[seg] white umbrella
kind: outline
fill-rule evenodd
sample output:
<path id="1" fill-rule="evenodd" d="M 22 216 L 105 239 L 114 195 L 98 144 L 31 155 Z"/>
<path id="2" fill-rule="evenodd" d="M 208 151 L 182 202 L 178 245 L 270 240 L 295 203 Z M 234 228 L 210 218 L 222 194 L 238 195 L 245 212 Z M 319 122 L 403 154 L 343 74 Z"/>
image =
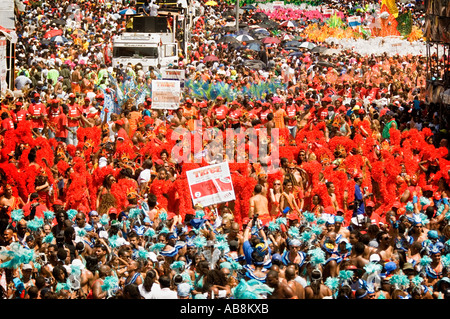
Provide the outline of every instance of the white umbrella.
<path id="1" fill-rule="evenodd" d="M 296 22 L 290 21 L 285 21 L 281 23 L 280 26 L 287 27 L 296 27 L 298 26 Z"/>
<path id="2" fill-rule="evenodd" d="M 309 49 L 309 50 L 314 48 L 315 47 L 317 46 L 313 43 L 309 42 L 304 42 L 298 47 Z"/>
<path id="3" fill-rule="evenodd" d="M 254 38 L 246 34 L 243 34 L 238 36 L 237 35 L 236 39 L 242 42 L 247 41 L 255 40 L 254 39 Z"/>
<path id="4" fill-rule="evenodd" d="M 128 9 L 124 9 L 118 12 L 119 14 L 124 15 L 135 15 L 136 13 L 137 12 L 133 9 L 129 8 Z"/>
<path id="5" fill-rule="evenodd" d="M 329 55 L 338 54 L 342 51 L 341 50 L 333 48 L 329 48 L 331 49 L 327 49 L 322 52 L 322 55 Z"/>
<path id="6" fill-rule="evenodd" d="M 69 4 L 67 8 L 66 7 L 66 12 L 72 12 L 78 9 L 80 9 L 80 6 L 77 4 Z"/>

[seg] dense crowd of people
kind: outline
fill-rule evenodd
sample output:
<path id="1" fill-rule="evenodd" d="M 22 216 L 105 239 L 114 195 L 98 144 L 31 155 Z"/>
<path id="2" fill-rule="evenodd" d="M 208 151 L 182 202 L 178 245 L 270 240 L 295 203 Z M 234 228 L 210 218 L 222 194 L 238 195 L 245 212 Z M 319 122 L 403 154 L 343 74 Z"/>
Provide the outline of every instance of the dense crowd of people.
<path id="1" fill-rule="evenodd" d="M 202 14 L 194 19 L 187 52 L 179 51 L 180 64 L 171 66 L 187 71 L 182 101 L 177 110 L 152 109 L 151 94 L 140 94 L 162 75 L 158 66 L 145 71 L 140 64 L 112 67 L 112 37 L 126 30 L 128 17 L 117 13 L 129 4 L 81 2 L 27 2 L 26 11 L 17 15 L 16 85 L 2 99 L 0 174 L 0 288 L 4 299 L 422 299 L 450 299 L 450 244 L 448 122 L 427 92 L 427 56 L 407 54 L 360 55 L 357 51 L 309 39 L 306 18 L 296 27 L 278 25 L 283 21 L 266 18 L 269 11 L 247 8 L 240 17 L 240 35 L 257 35 L 254 28 L 275 23 L 277 28 L 267 28 L 265 38 L 275 39 L 254 49 L 248 46 L 259 41 L 237 40 L 233 26 L 233 6 L 223 3 L 213 6 L 195 2 Z M 193 205 L 186 171 L 228 161 L 236 200 L 208 206 Z M 278 130 L 277 152 L 280 158 L 238 161 L 234 151 L 244 142 L 247 160 L 251 149 L 272 144 L 236 138 L 224 147 L 225 129 Z M 172 150 L 197 134 L 208 137 L 203 152 L 191 152 L 183 162 L 178 161 Z M 355 13 L 365 18 L 381 8 L 377 2 L 368 2 L 367 7 L 357 9 L 350 1 L 328 3 L 346 17 Z M 307 47 L 288 47 L 284 43 L 297 40 L 336 50 L 328 56 Z M 400 11 L 412 10 L 419 27 L 424 13 L 417 7 L 401 5 Z M 174 134 L 180 128 L 192 133 L 187 139 Z M 430 61 L 437 66 L 441 61 L 434 55 Z M 318 18 L 314 22 L 325 26 L 327 20 Z M 52 41 L 54 35 L 66 38 L 60 42 Z M 123 91 L 132 82 L 136 90 Z"/>

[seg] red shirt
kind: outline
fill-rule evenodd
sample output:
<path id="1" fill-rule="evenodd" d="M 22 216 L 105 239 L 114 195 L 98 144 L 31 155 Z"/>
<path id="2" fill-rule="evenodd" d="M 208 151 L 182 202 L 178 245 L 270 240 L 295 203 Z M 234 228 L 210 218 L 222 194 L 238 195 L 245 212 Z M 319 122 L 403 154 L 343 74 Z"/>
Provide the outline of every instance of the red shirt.
<path id="1" fill-rule="evenodd" d="M 267 119 L 268 114 L 272 113 L 272 110 L 270 109 L 266 109 L 268 110 L 261 111 L 260 115 L 261 123 L 264 124 L 268 122 Z"/>
<path id="2" fill-rule="evenodd" d="M 13 120 L 13 122 L 17 124 L 18 123 L 24 120 L 26 120 L 26 117 L 28 113 L 27 110 L 23 109 L 22 109 L 17 112 L 11 112 L 11 116 Z"/>
<path id="3" fill-rule="evenodd" d="M 255 108 L 249 111 L 249 116 L 252 120 L 253 119 L 259 118 L 261 112 L 261 108 Z"/>
<path id="4" fill-rule="evenodd" d="M 79 126 L 79 120 L 74 118 L 81 116 L 81 114 L 78 108 L 79 108 L 79 105 L 75 103 L 75 104 L 72 105 L 68 104 L 69 110 L 67 117 L 68 117 L 68 127 L 75 127 Z"/>
<path id="5" fill-rule="evenodd" d="M 214 114 L 215 112 L 216 117 L 218 120 L 222 120 L 225 119 L 227 114 L 228 114 L 229 110 L 227 106 L 223 105 L 220 106 L 214 109 Z"/>
<path id="6" fill-rule="evenodd" d="M 378 99 L 379 88 L 374 88 L 370 90 L 368 95 L 369 101 L 371 101 L 377 99 Z"/>
<path id="7" fill-rule="evenodd" d="M 287 126 L 295 126 L 297 122 L 296 118 L 295 118 L 298 111 L 299 111 L 297 106 L 294 104 L 287 106 L 286 111 L 288 117 L 289 117 Z"/>
<path id="8" fill-rule="evenodd" d="M 62 113 L 62 109 L 59 105 L 57 108 L 49 107 L 47 113 L 48 111 L 48 117 L 50 122 L 54 124 L 56 124 L 58 120 L 59 115 Z"/>
<path id="9" fill-rule="evenodd" d="M 39 204 L 36 208 L 35 214 L 35 218 L 44 218 L 44 212 L 48 210 L 48 209 L 45 204 L 40 203 Z M 22 209 L 23 209 L 24 217 L 27 217 L 31 212 L 31 206 L 32 202 L 28 202 Z"/>
<path id="10" fill-rule="evenodd" d="M 320 119 L 325 119 L 328 115 L 328 109 L 324 107 L 320 108 L 318 111 L 318 115 Z"/>
<path id="11" fill-rule="evenodd" d="M 242 115 L 242 110 L 239 108 L 234 109 L 236 110 L 230 110 L 228 115 L 229 115 L 230 119 L 231 117 L 230 122 L 231 124 L 235 124 L 239 123 L 239 119 Z"/>
<path id="12" fill-rule="evenodd" d="M 67 138 L 68 134 L 68 131 L 66 127 L 64 126 L 68 126 L 68 120 L 67 116 L 63 113 L 61 113 L 58 117 L 56 122 L 57 126 L 57 130 L 55 136 L 61 138 Z"/>
<path id="13" fill-rule="evenodd" d="M 31 115 L 32 119 L 32 128 L 43 128 L 44 126 L 43 120 L 39 117 L 42 115 L 46 116 L 47 114 L 45 106 L 43 103 L 31 103 L 28 109 L 28 113 Z"/>
<path id="14" fill-rule="evenodd" d="M 3 120 L 2 120 L 1 124 L 1 128 L 5 130 L 14 130 L 14 123 L 12 119 L 8 117 L 9 118 L 7 118 Z"/>

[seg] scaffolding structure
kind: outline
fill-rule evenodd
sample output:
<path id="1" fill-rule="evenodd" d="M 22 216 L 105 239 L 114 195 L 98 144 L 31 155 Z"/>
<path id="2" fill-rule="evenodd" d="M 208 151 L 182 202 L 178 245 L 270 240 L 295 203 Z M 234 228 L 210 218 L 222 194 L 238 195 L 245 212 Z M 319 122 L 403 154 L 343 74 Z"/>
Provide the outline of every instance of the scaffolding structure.
<path id="1" fill-rule="evenodd" d="M 441 127 L 445 125 L 446 115 L 450 110 L 450 0 L 425 0 L 425 9 L 426 11 L 424 32 L 427 45 L 427 63 L 426 67 L 427 73 L 427 83 L 428 101 L 435 104 L 438 108 Z"/>

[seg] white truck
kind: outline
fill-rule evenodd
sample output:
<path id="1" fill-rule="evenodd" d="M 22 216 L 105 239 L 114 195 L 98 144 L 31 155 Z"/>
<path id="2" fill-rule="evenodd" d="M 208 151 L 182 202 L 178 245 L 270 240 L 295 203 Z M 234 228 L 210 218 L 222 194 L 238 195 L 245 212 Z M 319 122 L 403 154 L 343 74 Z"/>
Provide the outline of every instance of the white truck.
<path id="1" fill-rule="evenodd" d="M 178 44 L 172 33 L 152 33 L 130 32 L 126 32 L 114 37 L 113 42 L 113 56 L 112 61 L 113 67 L 118 67 L 121 63 L 125 68 L 129 62 L 133 65 L 140 63 L 142 65 L 144 72 L 148 70 L 149 66 L 157 67 L 158 63 L 162 67 L 166 67 L 170 65 L 178 65 Z"/>

